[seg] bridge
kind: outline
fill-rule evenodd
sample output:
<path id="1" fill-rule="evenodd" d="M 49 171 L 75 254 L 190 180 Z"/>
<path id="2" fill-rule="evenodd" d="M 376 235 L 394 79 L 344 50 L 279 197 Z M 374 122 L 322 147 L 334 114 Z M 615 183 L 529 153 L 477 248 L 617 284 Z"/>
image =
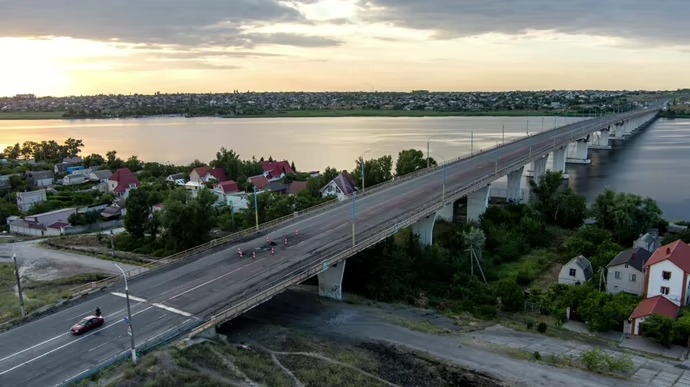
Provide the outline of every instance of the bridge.
<path id="1" fill-rule="evenodd" d="M 538 177 L 545 172 L 548 158 L 553 157 L 553 170 L 564 171 L 566 162 L 587 162 L 587 147 L 607 148 L 610 139 L 624 139 L 650 124 L 657 117 L 661 104 L 650 108 L 577 122 L 533 135 L 402 177 L 316 211 L 284 221 L 238 242 L 213 247 L 210 251 L 131 277 L 128 286 L 131 303 L 131 326 L 137 349 L 141 351 L 182 336 L 199 335 L 251 309 L 290 287 L 314 276 L 318 277 L 320 295 L 340 299 L 342 295 L 341 285 L 346 259 L 409 226 L 419 235 L 422 243 L 431 244 L 435 219 L 452 217 L 456 201 L 467 196 L 467 219 L 477 219 L 487 207 L 492 182 L 504 176 L 508 177 L 507 198 L 519 199 L 520 183 L 525 166 L 530 165 L 533 176 Z M 78 302 L 0 334 L 0 385 L 25 386 L 61 385 L 84 377 L 128 356 L 130 352 L 130 338 L 126 323 L 127 307 L 121 284 L 113 284 L 102 288 Z M 67 329 L 82 317 L 91 313 L 99 306 L 107 321 L 103 327 L 79 337 L 72 337 Z M 275 254 L 261 248 L 267 237 L 277 242 Z M 256 259 L 238 257 L 237 247 L 246 252 L 257 251 Z"/>

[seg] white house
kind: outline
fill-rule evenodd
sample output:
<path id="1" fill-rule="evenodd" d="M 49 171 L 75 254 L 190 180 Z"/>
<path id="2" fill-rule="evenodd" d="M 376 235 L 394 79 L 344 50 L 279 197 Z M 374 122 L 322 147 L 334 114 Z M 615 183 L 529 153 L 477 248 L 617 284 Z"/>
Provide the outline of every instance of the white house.
<path id="1" fill-rule="evenodd" d="M 43 188 L 38 190 L 32 191 L 22 192 L 18 192 L 16 197 L 18 209 L 23 212 L 29 211 L 33 206 L 39 203 L 45 202 L 47 199 L 46 193 L 46 189 Z"/>
<path id="2" fill-rule="evenodd" d="M 649 317 L 653 315 L 658 315 L 674 319 L 677 318 L 679 307 L 664 296 L 658 295 L 654 297 L 644 299 L 636 308 L 631 315 L 628 321 L 629 324 L 626 332 L 634 335 L 641 335 L 641 324 Z"/>
<path id="3" fill-rule="evenodd" d="M 244 209 L 247 209 L 249 206 L 249 199 L 248 195 L 244 192 L 238 192 L 234 193 L 226 194 L 225 199 L 226 197 L 226 204 L 231 207 L 233 213 L 237 213 Z"/>
<path id="4" fill-rule="evenodd" d="M 70 226 L 68 221 L 69 216 L 77 212 L 76 208 L 66 208 L 29 216 L 25 216 L 21 218 L 16 219 L 9 223 L 10 228 L 10 232 L 17 234 L 35 236 L 54 236 L 64 234 L 64 230 Z"/>
<path id="5" fill-rule="evenodd" d="M 67 186 L 74 185 L 82 184 L 86 182 L 86 176 L 82 174 L 68 174 L 70 175 L 65 175 L 63 178 L 63 185 Z"/>
<path id="6" fill-rule="evenodd" d="M 357 191 L 354 179 L 346 172 L 344 171 L 339 174 L 325 186 L 320 190 L 322 197 L 332 196 L 336 196 L 340 202 L 348 196 Z"/>
<path id="7" fill-rule="evenodd" d="M 26 177 L 31 181 L 34 186 L 40 187 L 44 187 L 52 185 L 54 181 L 54 175 L 52 171 L 48 170 L 44 170 L 42 171 L 31 171 L 26 173 Z"/>
<path id="8" fill-rule="evenodd" d="M 647 262 L 651 256 L 651 253 L 642 247 L 635 247 L 623 251 L 614 257 L 607 266 L 607 280 L 606 284 L 608 293 L 615 294 L 623 292 L 635 295 L 640 296 L 644 293 L 644 269 Z"/>
<path id="9" fill-rule="evenodd" d="M 662 246 L 653 253 L 646 265 L 646 278 L 645 276 L 646 288 L 645 297 L 650 298 L 661 295 L 667 298 L 676 305 L 683 306 L 688 304 L 688 288 L 690 284 L 690 279 L 688 275 L 690 272 L 690 246 L 682 241 L 678 240 L 669 244 Z"/>
<path id="10" fill-rule="evenodd" d="M 590 280 L 594 275 L 591 263 L 588 259 L 581 255 L 572 259 L 561 268 L 558 278 L 558 283 L 561 284 L 571 285 L 580 284 Z"/>

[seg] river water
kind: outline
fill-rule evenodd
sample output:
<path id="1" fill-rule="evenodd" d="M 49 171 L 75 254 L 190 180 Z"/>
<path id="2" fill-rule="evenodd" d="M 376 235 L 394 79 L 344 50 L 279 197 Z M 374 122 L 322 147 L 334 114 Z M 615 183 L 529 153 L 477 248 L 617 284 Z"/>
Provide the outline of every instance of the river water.
<path id="1" fill-rule="evenodd" d="M 355 160 L 364 153 L 369 158 L 390 154 L 395 157 L 400 150 L 414 148 L 426 151 L 428 141 L 431 155 L 438 160 L 448 160 L 515 138 L 578 120 L 571 117 L 347 117 L 321 118 L 241 118 L 237 119 L 205 118 L 157 117 L 139 119 L 79 120 L 0 121 L 0 144 L 2 148 L 16 142 L 50 140 L 61 142 L 70 137 L 83 139 L 85 146 L 82 154 L 103 153 L 116 149 L 122 159 L 136 154 L 141 160 L 187 164 L 196 158 L 207 163 L 222 146 L 234 150 L 243 158 L 260 157 L 291 160 L 300 171 L 322 170 L 327 166 L 350 170 L 355 167 Z M 591 200 L 607 187 L 651 197 L 657 200 L 667 218 L 673 220 L 690 219 L 690 170 L 686 167 L 690 159 L 690 120 L 676 120 L 660 119 L 646 130 L 618 147 L 608 151 L 590 151 L 591 165 L 567 165 L 571 187 Z"/>

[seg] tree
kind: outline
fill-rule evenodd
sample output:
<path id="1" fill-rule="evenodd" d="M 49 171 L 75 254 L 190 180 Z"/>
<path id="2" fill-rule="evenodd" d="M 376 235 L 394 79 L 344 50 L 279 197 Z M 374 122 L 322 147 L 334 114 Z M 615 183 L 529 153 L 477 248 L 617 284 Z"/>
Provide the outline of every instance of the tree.
<path id="1" fill-rule="evenodd" d="M 607 189 L 606 191 L 596 197 L 591 210 L 597 221 L 598 225 L 612 232 L 616 241 L 624 245 L 628 245 L 654 225 L 658 224 L 662 213 L 657 204 L 652 198 L 643 198 L 638 195 L 627 193 L 617 192 L 611 189 Z"/>
<path id="2" fill-rule="evenodd" d="M 525 299 L 523 290 L 517 283 L 515 277 L 507 277 L 509 278 L 504 278 L 495 283 L 493 288 L 494 296 L 500 298 L 502 309 L 509 312 L 516 312 L 524 310 L 524 303 Z"/>
<path id="3" fill-rule="evenodd" d="M 132 155 L 124 162 L 124 166 L 129 169 L 133 172 L 137 172 L 141 170 L 144 166 L 144 162 L 138 159 L 137 155 Z"/>
<path id="4" fill-rule="evenodd" d="M 126 213 L 124 217 L 124 227 L 134 239 L 143 239 L 148 225 L 149 217 L 151 213 L 151 207 L 149 203 L 149 191 L 142 189 L 136 189 L 134 190 L 130 190 L 126 203 Z"/>
<path id="5" fill-rule="evenodd" d="M 358 187 L 362 187 L 362 162 L 364 162 L 364 174 L 365 186 L 372 186 L 392 179 L 392 158 L 389 154 L 376 159 L 371 159 L 365 161 L 361 158 L 356 161 L 356 168 L 353 170 L 352 175 L 355 180 Z"/>
<path id="6" fill-rule="evenodd" d="M 222 146 L 216 154 L 216 159 L 210 162 L 210 166 L 213 168 L 222 168 L 225 172 L 228 178 L 235 181 L 239 181 L 240 175 L 244 175 L 245 181 L 247 176 L 244 173 L 243 162 L 239 159 L 239 155 L 232 150 L 228 150 Z"/>
<path id="7" fill-rule="evenodd" d="M 16 143 L 16 144 L 12 146 L 12 145 L 6 147 L 3 152 L 3 156 L 7 159 L 14 160 L 18 159 L 21 153 L 21 149 L 19 143 Z"/>
<path id="8" fill-rule="evenodd" d="M 79 139 L 69 138 L 64 142 L 64 146 L 63 148 L 65 152 L 67 157 L 73 157 L 78 156 L 84 146 L 83 140 Z"/>
<path id="9" fill-rule="evenodd" d="M 586 202 L 584 198 L 576 194 L 568 188 L 563 188 L 563 177 L 562 172 L 547 171 L 540 177 L 538 182 L 530 181 L 531 186 L 538 200 L 534 207 L 541 212 L 547 222 L 568 228 L 576 227 L 582 224 L 586 213 Z"/>
<path id="10" fill-rule="evenodd" d="M 427 167 L 427 160 L 422 151 L 414 149 L 400 151 L 396 161 L 395 170 L 396 176 L 402 176 Z M 431 166 L 437 165 L 436 161 L 431 158 L 428 161 Z"/>
<path id="11" fill-rule="evenodd" d="M 109 170 L 115 170 L 123 167 L 124 166 L 124 162 L 118 157 L 117 156 L 117 151 L 113 150 L 106 152 L 106 164 Z"/>
<path id="12" fill-rule="evenodd" d="M 100 166 L 106 164 L 106 162 L 104 158 L 99 154 L 93 153 L 83 158 L 83 163 L 86 168 L 93 166 Z"/>
<path id="13" fill-rule="evenodd" d="M 202 189 L 198 191 L 196 198 L 192 198 L 189 192 L 183 189 L 177 189 L 171 192 L 164 204 L 163 214 L 161 218 L 161 224 L 165 230 L 165 234 L 168 244 L 176 250 L 181 251 L 192 247 L 207 241 L 214 221 L 214 216 L 215 210 L 213 206 L 216 201 L 216 195 L 206 189 Z"/>

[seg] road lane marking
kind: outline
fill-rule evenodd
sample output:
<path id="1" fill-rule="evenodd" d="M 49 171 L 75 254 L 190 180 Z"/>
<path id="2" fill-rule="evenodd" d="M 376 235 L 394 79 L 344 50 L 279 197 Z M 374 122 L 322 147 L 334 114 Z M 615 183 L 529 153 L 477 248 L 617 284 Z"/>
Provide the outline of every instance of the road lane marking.
<path id="1" fill-rule="evenodd" d="M 106 343 L 103 343 L 97 346 L 93 347 L 86 352 L 90 352 L 107 344 L 108 344 L 108 342 L 104 342 Z"/>
<path id="2" fill-rule="evenodd" d="M 52 341 L 68 334 L 70 333 L 64 333 L 59 335 L 32 346 L 24 349 L 11 355 L 9 355 L 5 357 L 0 359 L 0 363 L 1 362 L 8 359 L 25 352 L 42 345 Z"/>
<path id="3" fill-rule="evenodd" d="M 251 263 L 247 264 L 213 279 L 212 279 L 194 287 L 178 294 L 167 299 L 171 300 L 181 296 L 197 289 L 208 284 L 216 281 L 227 276 L 236 272 L 242 270 L 255 264 L 265 259 L 264 257 L 259 259 L 255 260 Z"/>
<path id="4" fill-rule="evenodd" d="M 147 300 L 142 298 L 137 297 L 130 295 L 129 294 L 129 298 L 132 300 L 139 302 L 143 302 L 143 303 L 147 302 Z M 127 297 L 127 295 L 123 293 L 115 292 L 111 292 L 110 294 L 120 297 L 125 298 Z"/>
<path id="5" fill-rule="evenodd" d="M 89 337 L 94 334 L 110 328 L 116 326 L 124 321 L 120 320 L 116 320 L 116 323 L 107 325 L 103 328 L 97 330 L 80 337 L 68 343 L 46 352 L 40 355 L 1 372 L 0 371 L 0 375 L 6 374 L 16 369 L 33 362 L 61 349 L 78 342 Z M 133 313 L 133 316 L 144 312 L 154 307 L 150 306 L 138 312 Z M 8 357 L 12 357 L 25 351 L 20 351 Z M 61 336 L 65 334 L 59 335 Z"/>
<path id="6" fill-rule="evenodd" d="M 186 317 L 190 317 L 192 316 L 190 313 L 171 307 L 163 304 L 157 303 L 152 304 L 152 305 L 165 310 L 182 315 Z"/>

